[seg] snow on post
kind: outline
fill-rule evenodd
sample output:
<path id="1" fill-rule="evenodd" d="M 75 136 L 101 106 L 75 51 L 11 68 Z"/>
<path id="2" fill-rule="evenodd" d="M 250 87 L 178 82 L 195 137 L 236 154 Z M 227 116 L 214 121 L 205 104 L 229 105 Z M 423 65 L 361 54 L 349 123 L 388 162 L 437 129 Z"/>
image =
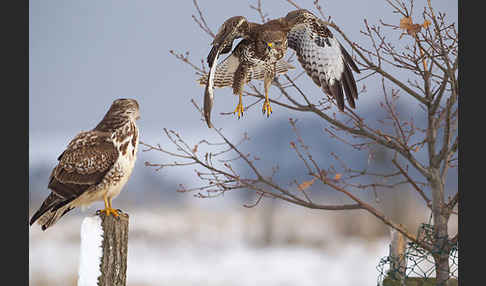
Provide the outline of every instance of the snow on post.
<path id="1" fill-rule="evenodd" d="M 81 226 L 81 235 L 80 260 L 78 274 L 78 286 L 96 285 L 103 286 L 126 286 L 127 255 L 128 235 L 128 224 L 129 218 L 128 214 L 123 213 L 117 218 L 111 215 L 107 216 L 103 213 L 84 219 Z"/>
<path id="2" fill-rule="evenodd" d="M 102 237 L 103 231 L 101 225 L 101 218 L 98 216 L 93 216 L 91 217 L 86 217 L 83 221 L 81 227 L 81 237 L 80 258 L 78 276 L 78 286 L 96 285 L 98 277 L 101 275 L 99 264 L 101 260 L 102 252 Z"/>

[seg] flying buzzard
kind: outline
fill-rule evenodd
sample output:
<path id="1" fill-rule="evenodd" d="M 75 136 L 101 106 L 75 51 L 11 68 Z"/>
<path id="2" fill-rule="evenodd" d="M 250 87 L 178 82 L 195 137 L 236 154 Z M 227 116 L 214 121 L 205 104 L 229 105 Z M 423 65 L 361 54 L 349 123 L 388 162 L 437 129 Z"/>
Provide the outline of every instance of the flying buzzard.
<path id="1" fill-rule="evenodd" d="M 242 98 L 243 86 L 252 79 L 264 80 L 265 99 L 262 112 L 268 116 L 272 113 L 268 97 L 268 89 L 276 74 L 285 73 L 294 67 L 282 59 L 289 47 L 295 51 L 299 61 L 306 72 L 325 93 L 331 95 L 337 102 L 339 110 L 344 111 L 344 96 L 346 96 L 349 106 L 355 109 L 355 99 L 357 99 L 357 87 L 351 69 L 359 74 L 359 70 L 351 57 L 333 35 L 321 19 L 304 9 L 300 9 L 288 13 L 285 17 L 271 20 L 263 24 L 249 22 L 244 16 L 237 16 L 227 19 L 220 28 L 212 43 L 212 47 L 207 59 L 210 69 L 210 73 L 198 79 L 199 83 L 206 86 L 204 98 L 204 113 L 207 124 L 211 129 L 210 114 L 213 103 L 213 87 L 233 86 L 233 94 L 239 95 L 239 102 L 234 112 L 240 117 L 243 112 Z M 219 64 L 216 63 L 220 54 L 229 53 L 232 49 L 233 41 L 239 38 L 243 38 L 230 55 Z"/>
<path id="2" fill-rule="evenodd" d="M 118 195 L 130 176 L 135 163 L 139 140 L 139 132 L 135 122 L 139 117 L 139 105 L 135 99 L 117 99 L 113 103 L 101 122 L 91 131 L 80 132 L 68 145 L 66 150 L 58 157 L 58 164 L 54 168 L 50 176 L 48 187 L 51 192 L 30 220 L 30 225 L 37 221 L 45 231 L 64 215 L 75 207 L 89 205 L 95 201 L 104 200 L 105 206 L 104 212 L 109 215 L 119 216 L 118 212 L 112 208 L 111 201 Z"/>

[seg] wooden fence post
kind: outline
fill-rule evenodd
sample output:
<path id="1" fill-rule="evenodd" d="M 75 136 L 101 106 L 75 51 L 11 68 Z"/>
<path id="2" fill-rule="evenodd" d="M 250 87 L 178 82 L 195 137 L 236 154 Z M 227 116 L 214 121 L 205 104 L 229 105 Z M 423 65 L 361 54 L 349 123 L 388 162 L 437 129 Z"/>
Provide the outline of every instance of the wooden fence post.
<path id="1" fill-rule="evenodd" d="M 126 286 L 126 281 L 128 238 L 128 230 L 129 216 L 125 213 L 120 213 L 120 217 L 108 216 L 104 213 L 100 213 L 95 216 L 84 218 L 81 229 L 81 247 L 79 271 L 78 286 L 91 286 L 95 285 L 102 286 Z"/>
<path id="2" fill-rule="evenodd" d="M 399 232 L 392 228 L 390 232 L 391 236 L 390 251 L 389 255 L 391 263 L 390 264 L 390 269 L 393 279 L 400 281 L 400 285 L 405 285 L 406 272 L 407 266 L 407 260 L 405 254 L 406 249 L 407 245 L 407 239 Z"/>

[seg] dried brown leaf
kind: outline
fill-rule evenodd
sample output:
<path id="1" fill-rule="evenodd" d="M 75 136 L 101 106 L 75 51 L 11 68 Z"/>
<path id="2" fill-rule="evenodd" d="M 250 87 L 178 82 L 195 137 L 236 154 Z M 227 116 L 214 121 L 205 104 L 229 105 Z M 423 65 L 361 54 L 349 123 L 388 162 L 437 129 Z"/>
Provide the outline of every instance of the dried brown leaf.
<path id="1" fill-rule="evenodd" d="M 303 191 L 308 188 L 315 182 L 316 178 L 314 178 L 308 181 L 304 181 L 300 184 L 298 185 L 298 189 L 301 191 Z"/>
<path id="2" fill-rule="evenodd" d="M 405 17 L 400 20 L 400 28 L 404 29 L 408 29 L 408 28 L 412 23 L 413 25 L 411 17 Z"/>
<path id="3" fill-rule="evenodd" d="M 414 36 L 421 30 L 422 26 L 423 25 L 417 24 L 413 24 L 412 19 L 409 17 L 405 17 L 400 20 L 400 28 L 406 30 L 407 32 L 407 34 Z"/>

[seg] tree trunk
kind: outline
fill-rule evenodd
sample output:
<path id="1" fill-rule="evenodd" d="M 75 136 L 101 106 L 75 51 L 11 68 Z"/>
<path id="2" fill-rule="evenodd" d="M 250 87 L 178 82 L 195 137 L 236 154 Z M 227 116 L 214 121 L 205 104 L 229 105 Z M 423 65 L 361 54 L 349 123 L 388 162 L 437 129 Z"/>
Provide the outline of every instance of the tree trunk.
<path id="1" fill-rule="evenodd" d="M 434 251 L 433 255 L 435 264 L 437 286 L 446 286 L 449 279 L 450 272 L 449 261 L 449 252 L 450 250 L 448 232 L 448 215 L 446 214 L 444 198 L 444 186 L 440 176 L 440 173 L 438 169 L 434 169 L 430 180 L 432 195 L 432 206 L 434 229 L 434 234 L 433 245 Z"/>
<path id="2" fill-rule="evenodd" d="M 128 228 L 129 216 L 125 213 L 120 213 L 120 216 L 117 218 L 112 215 L 108 216 L 102 212 L 99 216 L 100 216 L 102 220 L 103 237 L 102 246 L 103 253 L 100 266 L 101 274 L 98 278 L 98 286 L 125 286 L 126 284 L 127 256 L 128 236 Z"/>
<path id="3" fill-rule="evenodd" d="M 450 253 L 446 252 L 445 253 L 435 256 L 434 259 L 435 265 L 437 286 L 447 286 L 450 280 L 449 279 L 450 272 L 449 261 L 449 254 Z"/>

